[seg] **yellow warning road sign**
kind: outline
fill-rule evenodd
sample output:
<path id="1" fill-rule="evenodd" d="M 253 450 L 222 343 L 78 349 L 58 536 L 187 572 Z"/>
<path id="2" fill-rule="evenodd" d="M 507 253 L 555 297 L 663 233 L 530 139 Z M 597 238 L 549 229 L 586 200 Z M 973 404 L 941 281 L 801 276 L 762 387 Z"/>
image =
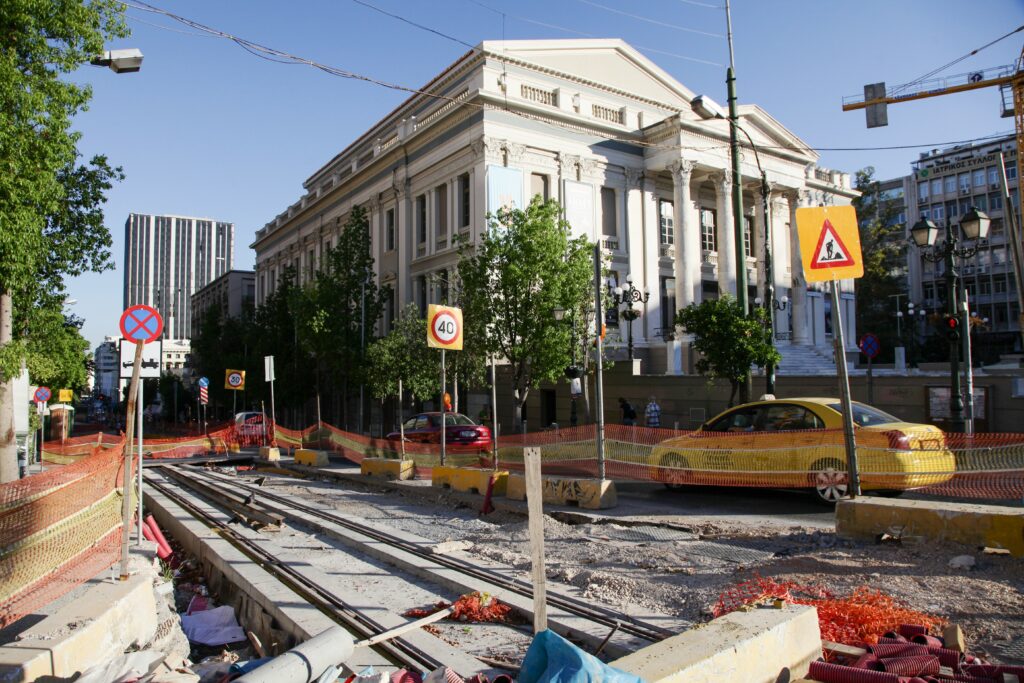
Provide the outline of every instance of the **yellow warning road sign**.
<path id="1" fill-rule="evenodd" d="M 428 324 L 427 335 L 427 341 L 428 347 L 452 350 L 463 350 L 463 322 L 461 309 L 432 304 L 428 306 L 427 319 Z"/>
<path id="2" fill-rule="evenodd" d="M 60 389 L 58 393 L 58 399 L 61 403 L 65 403 L 73 401 L 73 394 L 72 390 L 68 389 Z"/>
<path id="3" fill-rule="evenodd" d="M 815 282 L 862 277 L 864 272 L 856 210 L 851 206 L 832 206 L 828 207 L 810 207 L 797 209 L 796 216 L 804 274 L 806 282 Z"/>

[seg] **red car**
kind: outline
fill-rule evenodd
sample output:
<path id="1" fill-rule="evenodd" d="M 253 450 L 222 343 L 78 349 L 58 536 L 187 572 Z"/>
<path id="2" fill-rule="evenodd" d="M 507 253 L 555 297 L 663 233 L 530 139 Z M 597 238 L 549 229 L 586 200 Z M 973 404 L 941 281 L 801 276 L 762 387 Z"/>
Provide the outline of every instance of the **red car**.
<path id="1" fill-rule="evenodd" d="M 462 414 L 449 412 L 445 414 L 446 434 L 446 446 L 458 447 L 460 449 L 478 449 L 489 453 L 491 446 L 491 432 L 488 427 L 476 424 L 473 420 Z M 440 444 L 441 412 L 427 412 L 415 415 L 407 419 L 404 424 L 404 435 L 407 442 Z M 387 435 L 387 439 L 400 440 L 402 433 L 397 431 Z"/>

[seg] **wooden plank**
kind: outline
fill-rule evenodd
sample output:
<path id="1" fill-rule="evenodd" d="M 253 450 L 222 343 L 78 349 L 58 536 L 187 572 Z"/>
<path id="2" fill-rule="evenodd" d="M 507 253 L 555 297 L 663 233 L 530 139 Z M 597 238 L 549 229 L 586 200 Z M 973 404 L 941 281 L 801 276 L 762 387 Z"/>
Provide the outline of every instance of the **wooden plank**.
<path id="1" fill-rule="evenodd" d="M 827 651 L 844 656 L 856 658 L 866 654 L 867 650 L 863 648 L 822 640 L 822 648 Z"/>
<path id="2" fill-rule="evenodd" d="M 962 630 L 960 626 L 956 624 L 948 624 L 943 631 L 943 639 L 946 648 L 957 651 L 962 653 L 966 653 L 966 641 Z"/>
<path id="3" fill-rule="evenodd" d="M 534 604 L 534 632 L 538 633 L 547 629 L 546 598 L 546 576 L 544 550 L 544 534 L 541 465 L 541 450 L 537 447 L 524 448 L 526 490 L 528 509 L 528 523 L 531 551 Z"/>

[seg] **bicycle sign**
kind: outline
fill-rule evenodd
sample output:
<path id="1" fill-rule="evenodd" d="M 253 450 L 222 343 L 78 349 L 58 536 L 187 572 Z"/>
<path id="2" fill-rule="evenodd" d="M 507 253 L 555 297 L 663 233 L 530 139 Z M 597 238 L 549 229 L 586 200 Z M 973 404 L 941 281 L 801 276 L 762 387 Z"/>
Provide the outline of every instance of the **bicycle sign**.
<path id="1" fill-rule="evenodd" d="M 461 309 L 437 305 L 429 305 L 427 315 L 428 322 L 427 341 L 429 347 L 451 350 L 463 350 L 463 325 Z"/>

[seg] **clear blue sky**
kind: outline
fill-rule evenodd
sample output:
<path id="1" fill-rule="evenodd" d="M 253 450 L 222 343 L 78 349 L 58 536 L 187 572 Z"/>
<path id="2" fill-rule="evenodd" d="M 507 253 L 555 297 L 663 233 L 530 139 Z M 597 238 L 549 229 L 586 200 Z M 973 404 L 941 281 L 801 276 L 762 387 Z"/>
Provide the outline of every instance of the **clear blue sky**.
<path id="1" fill-rule="evenodd" d="M 74 76 L 95 86 L 91 109 L 76 120 L 85 154 L 105 153 L 128 177 L 109 193 L 105 221 L 113 235 L 116 270 L 80 277 L 69 283 L 74 312 L 86 319 L 84 333 L 94 347 L 116 330 L 122 308 L 123 226 L 129 212 L 204 216 L 235 223 L 235 268 L 253 268 L 253 233 L 302 195 L 302 181 L 406 97 L 404 93 L 301 66 L 279 64 L 253 56 L 229 40 L 210 37 L 160 15 L 129 8 L 130 37 L 109 47 L 138 47 L 146 55 L 141 73 L 124 75 L 86 66 Z M 851 172 L 872 164 L 881 179 L 906 174 L 920 151 L 944 144 L 1013 130 L 1012 119 L 1000 119 L 997 88 L 890 106 L 888 128 L 866 130 L 863 111 L 842 113 L 841 100 L 871 82 L 905 83 L 948 63 L 1024 24 L 1024 0 L 861 0 L 855 3 L 823 0 L 733 0 L 732 13 L 739 102 L 756 103 L 814 148 L 859 148 L 855 151 L 821 151 L 821 165 Z M 596 37 L 626 40 L 693 91 L 725 103 L 725 66 L 728 62 L 724 0 L 366 0 L 378 7 L 473 45 L 483 40 Z M 151 0 L 158 7 L 228 33 L 345 70 L 412 87 L 421 86 L 467 51 L 467 46 L 383 15 L 352 0 Z M 947 76 L 1015 62 L 1024 42 L 1023 31 L 949 69 Z M 901 145 L 921 146 L 899 150 L 862 149 Z"/>

